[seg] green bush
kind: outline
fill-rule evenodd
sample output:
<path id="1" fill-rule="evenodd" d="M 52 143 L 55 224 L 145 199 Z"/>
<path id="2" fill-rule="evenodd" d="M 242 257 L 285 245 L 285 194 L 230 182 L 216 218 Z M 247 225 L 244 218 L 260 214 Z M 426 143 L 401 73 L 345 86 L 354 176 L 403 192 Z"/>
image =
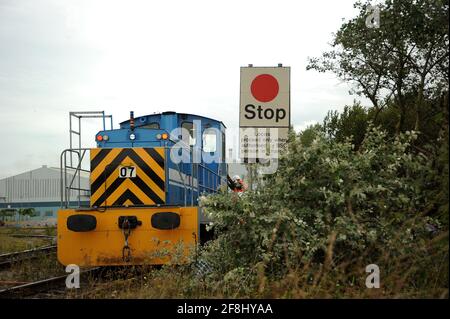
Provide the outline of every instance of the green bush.
<path id="1" fill-rule="evenodd" d="M 231 277 L 239 277 L 239 282 L 256 287 L 266 276 L 270 279 L 282 278 L 307 266 L 311 272 L 311 283 L 318 271 L 337 269 L 342 264 L 358 267 L 359 272 L 368 264 L 377 263 L 386 275 L 408 270 L 408 262 L 413 264 L 415 277 L 428 271 L 426 258 L 429 254 L 431 233 L 427 230 L 431 225 L 441 232 L 449 230 L 439 220 L 426 216 L 428 204 L 432 201 L 425 182 L 431 174 L 431 166 L 426 157 L 411 153 L 411 144 L 419 135 L 414 132 L 406 132 L 394 137 L 370 124 L 360 147 L 356 151 L 349 139 L 339 142 L 324 135 L 318 127 L 310 146 L 302 145 L 301 136 L 292 136 L 287 151 L 281 156 L 277 172 L 264 178 L 257 190 L 247 192 L 240 196 L 234 193 L 222 193 L 202 198 L 201 204 L 205 212 L 213 221 L 212 225 L 218 235 L 217 239 L 205 247 L 202 255 L 215 269 L 215 276 L 224 283 Z M 440 256 L 448 253 L 448 241 L 439 251 Z M 354 280 L 350 275 L 346 280 Z"/>

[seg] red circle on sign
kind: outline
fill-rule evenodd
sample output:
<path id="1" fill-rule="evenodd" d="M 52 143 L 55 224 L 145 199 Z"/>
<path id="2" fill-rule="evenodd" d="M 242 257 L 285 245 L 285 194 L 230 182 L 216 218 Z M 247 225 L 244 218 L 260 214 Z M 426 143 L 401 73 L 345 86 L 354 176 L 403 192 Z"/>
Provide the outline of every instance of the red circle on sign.
<path id="1" fill-rule="evenodd" d="M 279 90 L 279 86 L 278 82 L 276 78 L 269 74 L 261 74 L 254 78 L 251 84 L 251 92 L 255 99 L 261 102 L 268 102 L 273 100 L 278 94 Z"/>

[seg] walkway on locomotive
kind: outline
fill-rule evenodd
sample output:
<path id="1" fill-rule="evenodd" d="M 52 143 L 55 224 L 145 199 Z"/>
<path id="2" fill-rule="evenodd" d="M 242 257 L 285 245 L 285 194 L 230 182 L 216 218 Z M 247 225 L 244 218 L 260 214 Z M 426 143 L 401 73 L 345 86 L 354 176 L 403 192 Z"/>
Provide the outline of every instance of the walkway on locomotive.
<path id="1" fill-rule="evenodd" d="M 96 138 L 98 148 L 146 148 L 165 147 L 165 161 L 166 159 L 165 201 L 164 205 L 173 206 L 197 206 L 199 194 L 216 192 L 220 186 L 225 184 L 225 180 L 227 173 L 227 167 L 225 161 L 225 125 L 220 121 L 197 115 L 172 112 L 164 112 L 164 113 L 142 116 L 122 122 L 119 129 L 101 131 L 97 133 Z M 176 150 L 180 156 L 182 150 L 180 145 L 184 150 L 182 163 L 177 163 L 177 157 L 170 154 Z M 134 128 L 131 127 L 130 122 L 134 122 Z"/>

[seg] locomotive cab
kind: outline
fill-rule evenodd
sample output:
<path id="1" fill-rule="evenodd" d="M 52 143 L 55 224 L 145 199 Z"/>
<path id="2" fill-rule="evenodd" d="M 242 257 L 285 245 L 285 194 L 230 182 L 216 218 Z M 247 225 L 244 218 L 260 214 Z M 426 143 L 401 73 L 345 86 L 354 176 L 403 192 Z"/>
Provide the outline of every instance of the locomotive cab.
<path id="1" fill-rule="evenodd" d="M 208 221 L 199 208 L 198 201 L 201 194 L 216 193 L 222 185 L 226 185 L 227 168 L 225 162 L 225 125 L 220 121 L 192 114 L 165 112 L 134 118 L 134 114 L 117 129 L 101 130 L 95 136 L 97 148 L 73 148 L 63 151 L 61 158 L 62 184 L 62 207 L 58 212 L 58 259 L 63 265 L 76 264 L 80 266 L 107 266 L 136 264 L 162 264 L 170 262 L 182 262 L 204 237 L 205 225 Z M 83 189 L 79 179 L 83 172 L 89 175 L 89 185 Z M 77 165 L 68 165 L 67 158 L 75 154 L 78 161 Z M 88 168 L 83 169 L 83 159 L 89 161 Z M 75 202 L 70 199 L 74 194 L 79 196 Z M 81 201 L 82 193 L 89 200 Z M 177 250 L 177 261 L 172 258 Z"/>

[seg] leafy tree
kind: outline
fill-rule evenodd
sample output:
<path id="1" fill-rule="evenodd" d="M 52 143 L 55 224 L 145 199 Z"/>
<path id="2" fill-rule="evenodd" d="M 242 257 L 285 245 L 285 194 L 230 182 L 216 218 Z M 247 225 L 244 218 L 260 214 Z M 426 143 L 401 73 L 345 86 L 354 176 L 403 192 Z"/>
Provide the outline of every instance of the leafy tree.
<path id="1" fill-rule="evenodd" d="M 3 209 L 1 210 L 0 211 L 0 216 L 1 216 L 3 221 L 5 221 L 6 218 L 14 216 L 14 215 L 16 211 L 15 209 Z"/>
<path id="2" fill-rule="evenodd" d="M 366 23 L 370 2 L 357 2 L 354 6 L 360 10 L 358 16 L 343 24 L 334 37 L 331 51 L 325 52 L 320 58 L 311 58 L 307 69 L 314 69 L 320 72 L 334 72 L 340 79 L 354 84 L 351 92 L 367 97 L 375 110 L 374 119 L 389 102 L 393 101 L 398 110 L 397 132 L 404 130 L 407 108 L 413 108 L 414 114 L 414 130 L 419 130 L 421 125 L 424 121 L 421 110 L 426 99 L 438 95 L 444 90 L 448 90 L 449 41 L 448 32 L 449 4 L 444 0 L 387 0 L 380 4 L 380 23 L 379 28 L 367 28 Z M 414 93 L 414 103 L 410 104 L 407 97 Z"/>
<path id="3" fill-rule="evenodd" d="M 313 142 L 322 129 L 322 126 L 319 124 L 314 124 L 316 125 L 311 125 L 309 126 L 304 130 L 299 133 L 299 135 L 300 141 L 303 146 L 310 146 Z M 290 141 L 292 142 L 292 136 Z"/>
<path id="4" fill-rule="evenodd" d="M 425 156 L 432 165 L 429 178 L 427 191 L 436 195 L 431 202 L 429 211 L 431 215 L 448 220 L 448 193 L 448 160 L 442 160 L 448 153 L 448 82 L 449 48 L 448 28 L 449 6 L 448 1 L 440 0 L 387 0 L 380 4 L 380 21 L 379 28 L 367 28 L 366 23 L 370 1 L 358 2 L 354 6 L 359 9 L 359 14 L 354 18 L 344 23 L 334 37 L 331 50 L 319 57 L 310 59 L 308 69 L 314 69 L 321 72 L 333 72 L 341 79 L 352 84 L 352 92 L 367 97 L 373 104 L 369 107 L 362 107 L 358 101 L 352 106 L 348 106 L 340 113 L 333 111 L 329 112 L 323 123 L 323 130 L 331 138 L 341 141 L 350 138 L 357 149 L 364 139 L 364 133 L 369 121 L 379 126 L 392 135 L 411 130 L 417 131 L 418 137 L 411 146 L 418 156 Z"/>
<path id="5" fill-rule="evenodd" d="M 35 209 L 33 208 L 22 208 L 18 210 L 19 216 L 23 216 L 24 217 L 26 216 L 31 217 L 35 215 Z"/>
<path id="6" fill-rule="evenodd" d="M 364 139 L 365 133 L 369 123 L 372 118 L 369 110 L 361 105 L 358 101 L 352 107 L 346 106 L 341 114 L 336 111 L 329 111 L 323 122 L 323 131 L 330 137 L 336 139 L 336 141 L 342 142 L 349 138 L 351 138 L 354 145 L 358 148 Z"/>

